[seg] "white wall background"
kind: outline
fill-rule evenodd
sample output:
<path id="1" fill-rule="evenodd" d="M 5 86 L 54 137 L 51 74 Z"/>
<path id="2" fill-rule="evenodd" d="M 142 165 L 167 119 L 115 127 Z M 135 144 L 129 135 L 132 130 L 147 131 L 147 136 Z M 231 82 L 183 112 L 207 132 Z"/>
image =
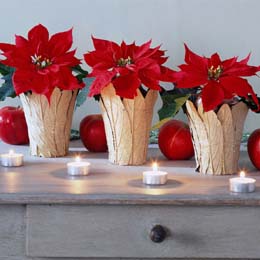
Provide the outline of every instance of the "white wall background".
<path id="1" fill-rule="evenodd" d="M 259 24 L 260 0 L 220 0 L 216 1 L 202 0 L 74 0 L 0 0 L 0 41 L 14 43 L 14 34 L 26 35 L 28 30 L 36 24 L 41 23 L 48 27 L 51 33 L 65 30 L 74 26 L 74 47 L 77 47 L 77 56 L 81 57 L 87 50 L 92 50 L 91 33 L 97 37 L 109 39 L 119 42 L 123 39 L 128 42 L 135 40 L 140 43 L 152 38 L 154 45 L 163 44 L 162 48 L 168 50 L 167 54 L 170 58 L 167 65 L 174 68 L 183 61 L 184 53 L 183 42 L 187 43 L 194 51 L 200 54 L 209 55 L 217 50 L 223 58 L 240 55 L 241 59 L 251 51 L 253 55 L 249 64 L 260 65 L 260 29 Z M 99 107 L 95 101 L 88 99 L 84 106 L 77 110 L 74 116 L 73 128 L 78 128 L 79 122 L 86 114 L 99 113 Z M 251 112 L 248 117 L 245 128 L 247 132 L 260 127 L 260 116 Z M 258 94 L 260 94 L 260 79 L 255 77 L 249 80 Z M 19 104 L 19 98 L 2 102 L 0 106 Z M 162 103 L 158 101 L 156 111 Z"/>

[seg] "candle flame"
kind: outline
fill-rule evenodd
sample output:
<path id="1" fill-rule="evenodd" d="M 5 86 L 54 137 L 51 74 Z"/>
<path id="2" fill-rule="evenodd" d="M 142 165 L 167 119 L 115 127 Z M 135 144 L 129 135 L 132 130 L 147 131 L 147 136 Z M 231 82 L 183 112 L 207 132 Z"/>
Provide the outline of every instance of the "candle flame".
<path id="1" fill-rule="evenodd" d="M 155 161 L 152 165 L 153 171 L 158 171 L 158 165 Z"/>
<path id="2" fill-rule="evenodd" d="M 240 177 L 243 178 L 245 177 L 245 171 L 241 171 L 240 173 Z"/>
<path id="3" fill-rule="evenodd" d="M 9 155 L 13 155 L 14 154 L 14 150 L 10 150 L 9 153 Z"/>
<path id="4" fill-rule="evenodd" d="M 81 160 L 80 156 L 76 156 L 75 159 L 76 162 L 80 162 Z"/>

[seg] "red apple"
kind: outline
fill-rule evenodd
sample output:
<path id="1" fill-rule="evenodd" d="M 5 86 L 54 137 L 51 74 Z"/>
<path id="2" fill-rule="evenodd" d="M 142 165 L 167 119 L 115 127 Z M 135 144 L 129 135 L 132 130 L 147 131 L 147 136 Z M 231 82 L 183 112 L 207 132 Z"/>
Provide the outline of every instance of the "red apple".
<path id="1" fill-rule="evenodd" d="M 184 160 L 189 159 L 194 156 L 194 150 L 190 132 L 189 127 L 188 125 L 181 121 L 172 119 L 174 120 L 169 121 L 162 126 L 159 131 L 158 141 L 159 147 L 164 156 L 171 160 Z"/>
<path id="2" fill-rule="evenodd" d="M 7 106 L 0 109 L 0 138 L 6 143 L 16 145 L 24 144 L 28 144 L 29 142 L 28 131 L 24 113 L 23 109 L 18 107 L 19 108 L 8 106 Z"/>
<path id="3" fill-rule="evenodd" d="M 98 114 L 94 115 L 89 115 L 84 118 L 83 119 L 80 124 L 80 136 L 83 143 L 86 148 L 91 152 L 106 152 L 107 150 L 107 144 L 104 125 L 102 115 Z"/>
<path id="4" fill-rule="evenodd" d="M 247 145 L 249 157 L 254 166 L 259 170 L 260 170 L 260 129 L 256 129 L 250 136 L 248 140 L 248 144 Z"/>

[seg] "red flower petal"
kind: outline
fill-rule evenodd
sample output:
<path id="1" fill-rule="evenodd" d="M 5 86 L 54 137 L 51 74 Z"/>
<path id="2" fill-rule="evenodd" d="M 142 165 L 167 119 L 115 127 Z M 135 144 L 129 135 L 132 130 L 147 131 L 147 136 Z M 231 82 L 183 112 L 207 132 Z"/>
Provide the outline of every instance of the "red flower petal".
<path id="1" fill-rule="evenodd" d="M 150 48 L 151 42 L 152 42 L 150 39 L 149 41 L 140 46 L 134 54 L 134 57 L 132 58 L 137 59 L 145 54 Z"/>
<path id="2" fill-rule="evenodd" d="M 90 87 L 89 97 L 90 96 L 91 98 L 92 96 L 100 94 L 102 89 L 108 85 L 110 83 L 111 83 L 113 77 L 115 76 L 116 72 L 114 71 L 108 71 L 104 72 L 102 71 L 99 76 L 97 76 Z M 92 77 L 91 73 L 90 75 L 89 73 L 88 77 Z"/>
<path id="3" fill-rule="evenodd" d="M 143 69 L 142 70 L 143 74 L 144 74 L 148 77 L 153 78 L 159 80 L 159 79 L 161 76 L 161 70 L 159 64 L 155 63 L 153 63 Z"/>
<path id="4" fill-rule="evenodd" d="M 139 68 L 137 69 L 141 69 L 151 65 L 152 64 L 157 64 L 157 63 L 154 59 L 148 58 L 142 58 L 138 59 L 135 63 L 135 65 Z"/>
<path id="5" fill-rule="evenodd" d="M 53 57 L 62 55 L 66 53 L 71 47 L 73 42 L 72 37 L 72 29 L 70 29 L 70 30 L 54 34 L 50 39 L 48 44 L 50 51 L 50 55 L 53 56 Z"/>
<path id="6" fill-rule="evenodd" d="M 231 96 L 238 96 L 243 97 L 247 100 L 250 96 L 255 103 L 256 104 L 258 104 L 258 100 L 256 95 L 251 86 L 246 79 L 241 78 L 237 77 L 224 77 L 220 79 L 221 86 L 222 85 L 225 92 L 225 93 L 229 93 L 233 95 Z"/>
<path id="7" fill-rule="evenodd" d="M 94 52 L 90 52 L 84 55 L 84 59 L 88 65 L 96 69 L 108 69 L 116 65 L 114 59 L 113 54 L 112 52 L 96 51 L 92 51 Z"/>
<path id="8" fill-rule="evenodd" d="M 61 68 L 59 72 L 59 76 L 58 77 L 59 81 L 57 84 L 57 85 L 60 89 L 69 90 L 79 89 L 83 87 L 84 85 L 79 83 L 77 79 L 77 78 L 74 77 L 71 70 L 70 69 L 65 67 L 66 68 Z"/>
<path id="9" fill-rule="evenodd" d="M 27 47 L 28 47 L 28 40 L 21 36 L 17 35 L 15 35 L 15 39 L 16 47 L 20 48 Z"/>
<path id="10" fill-rule="evenodd" d="M 222 62 L 222 66 L 224 71 L 228 70 L 228 69 L 234 65 L 237 61 L 237 57 L 232 57 L 234 58 L 227 59 Z"/>
<path id="11" fill-rule="evenodd" d="M 197 69 L 203 72 L 207 71 L 208 67 L 208 62 L 207 58 L 203 57 L 200 56 L 194 53 L 190 50 L 186 44 L 184 44 L 185 46 L 185 61 L 187 64 L 191 64 L 197 67 Z"/>
<path id="12" fill-rule="evenodd" d="M 211 57 L 212 58 L 208 59 L 208 67 L 210 68 L 212 65 L 215 69 L 216 68 L 221 65 L 221 61 L 219 56 L 218 53 L 214 53 Z"/>
<path id="13" fill-rule="evenodd" d="M 119 45 L 112 41 L 105 40 L 96 38 L 95 39 L 92 35 L 92 38 L 93 44 L 96 50 L 99 50 L 104 51 L 104 50 L 116 52 L 121 49 L 120 48 Z"/>
<path id="14" fill-rule="evenodd" d="M 250 58 L 251 54 L 250 52 L 248 55 L 249 56 L 247 56 L 239 62 L 242 64 L 248 65 L 247 64 Z"/>
<path id="15" fill-rule="evenodd" d="M 28 33 L 28 39 L 33 49 L 34 54 L 42 54 L 41 52 L 45 49 L 49 39 L 49 33 L 47 29 L 47 28 L 40 24 L 31 29 Z M 18 46 L 17 43 L 16 45 Z"/>
<path id="16" fill-rule="evenodd" d="M 53 63 L 55 63 L 57 65 L 62 66 L 66 66 L 73 67 L 79 64 L 80 64 L 80 60 L 75 57 L 75 53 L 76 51 L 74 50 L 69 52 L 68 52 L 65 54 L 61 56 L 55 57 L 53 59 Z"/>
<path id="17" fill-rule="evenodd" d="M 159 80 L 153 79 L 149 77 L 147 77 L 144 73 L 140 72 L 139 74 L 139 78 L 140 78 L 142 84 L 146 86 L 148 88 L 156 90 L 161 90 L 161 88 L 159 84 Z"/>
<path id="18" fill-rule="evenodd" d="M 176 72 L 174 76 L 175 78 L 174 82 L 175 82 L 178 88 L 191 88 L 200 86 L 206 84 L 208 81 L 207 75 L 208 74 L 204 75 L 193 73 L 189 73 L 182 71 L 178 71 L 180 72 Z"/>
<path id="19" fill-rule="evenodd" d="M 206 112 L 214 109 L 223 102 L 224 98 L 224 94 L 223 90 L 221 86 L 218 82 L 214 81 L 209 81 L 208 84 L 203 87 L 201 95 L 203 107 Z"/>
<path id="20" fill-rule="evenodd" d="M 15 45 L 11 44 L 4 43 L 0 43 L 0 50 L 3 50 L 1 51 L 6 52 L 13 51 L 15 47 Z"/>
<path id="21" fill-rule="evenodd" d="M 125 76 L 119 77 L 118 77 L 112 82 L 115 88 L 116 92 L 117 95 L 121 97 L 132 99 L 137 95 L 137 89 L 140 87 L 141 83 L 141 82 L 137 74 L 135 73 L 131 73 Z"/>
<path id="22" fill-rule="evenodd" d="M 0 48 L 4 51 L 3 55 L 7 58 L 4 62 L 16 69 L 13 78 L 14 87 L 17 95 L 24 92 L 31 91 L 36 93 L 45 95 L 49 99 L 54 88 L 58 86 L 62 89 L 80 88 L 83 84 L 79 84 L 77 78 L 72 74 L 71 67 L 79 64 L 81 62 L 75 56 L 75 51 L 67 52 L 72 44 L 72 29 L 70 30 L 53 35 L 49 42 L 49 34 L 47 28 L 40 24 L 31 29 L 28 34 L 28 40 L 21 36 L 16 36 L 16 45 L 0 44 Z"/>
<path id="23" fill-rule="evenodd" d="M 38 25 L 32 28 L 28 33 L 28 40 L 30 41 L 34 41 L 43 42 L 47 43 L 49 39 L 49 33 L 47 29 L 47 28 L 40 24 L 38 24 Z"/>
<path id="24" fill-rule="evenodd" d="M 17 95 L 32 90 L 36 93 L 41 94 L 45 93 L 47 88 L 49 87 L 49 82 L 48 77 L 42 76 L 32 71 L 25 70 L 21 70 L 17 69 L 14 73 L 13 78 L 13 82 L 15 91 Z"/>
<path id="25" fill-rule="evenodd" d="M 95 50 L 84 55 L 84 58 L 87 64 L 92 67 L 93 71 L 88 75 L 96 78 L 91 87 L 91 95 L 101 94 L 99 93 L 104 86 L 104 82 L 108 85 L 107 76 L 111 80 L 115 87 L 117 94 L 124 98 L 134 98 L 136 95 L 136 89 L 140 87 L 141 83 L 151 88 L 160 90 L 159 81 L 161 79 L 165 81 L 172 80 L 173 71 L 161 66 L 167 59 L 164 55 L 165 51 L 159 50 L 160 46 L 150 49 L 151 41 L 149 41 L 140 46 L 135 45 L 135 43 L 127 44 L 123 41 L 120 46 L 110 41 L 98 39 L 92 37 Z M 109 76 L 112 71 L 113 77 Z"/>
<path id="26" fill-rule="evenodd" d="M 176 71 L 175 71 L 163 66 L 161 66 L 161 75 L 159 80 L 161 81 L 168 82 L 174 82 L 176 78 L 175 79 L 175 75 Z"/>
<path id="27" fill-rule="evenodd" d="M 249 54 L 246 58 L 238 62 L 236 58 L 234 58 L 235 60 L 233 63 L 228 66 L 225 63 L 226 61 L 223 62 L 224 72 L 223 70 L 222 76 L 240 76 L 238 77 L 245 76 L 251 76 L 256 75 L 257 72 L 260 71 L 260 67 L 258 67 L 247 65 L 247 63 L 250 57 L 250 55 Z"/>

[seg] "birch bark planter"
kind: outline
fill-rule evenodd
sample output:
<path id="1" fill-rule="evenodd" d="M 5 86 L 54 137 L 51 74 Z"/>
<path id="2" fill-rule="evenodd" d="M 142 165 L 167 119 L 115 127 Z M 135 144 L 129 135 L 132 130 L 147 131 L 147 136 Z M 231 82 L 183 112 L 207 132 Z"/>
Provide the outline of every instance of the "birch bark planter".
<path id="1" fill-rule="evenodd" d="M 248 108 L 242 101 L 231 107 L 224 103 L 220 108 L 216 114 L 214 111 L 204 112 L 201 104 L 200 103 L 196 109 L 192 102 L 188 101 L 186 102 L 187 114 L 190 125 L 195 153 L 195 157 L 198 171 L 203 174 L 220 175 L 232 174 L 238 172 L 238 163 L 240 152 L 240 144 L 242 136 L 244 123 L 248 112 Z"/>
<path id="2" fill-rule="evenodd" d="M 45 96 L 33 93 L 31 94 L 21 94 L 20 97 L 24 110 L 28 128 L 30 143 L 30 150 L 32 155 L 46 157 L 59 157 L 64 156 L 68 153 L 71 125 L 75 102 L 78 91 L 61 90 L 55 87 L 51 97 L 50 104 Z"/>
<path id="3" fill-rule="evenodd" d="M 138 95 L 133 99 L 122 99 L 116 95 L 114 87 L 110 85 L 102 90 L 101 95 L 100 103 L 104 121 L 107 140 L 109 153 L 109 161 L 115 164 L 122 165 L 140 165 L 146 162 L 148 143 L 153 113 L 153 108 L 158 95 L 157 91 L 149 90 L 145 98 L 138 89 Z"/>

